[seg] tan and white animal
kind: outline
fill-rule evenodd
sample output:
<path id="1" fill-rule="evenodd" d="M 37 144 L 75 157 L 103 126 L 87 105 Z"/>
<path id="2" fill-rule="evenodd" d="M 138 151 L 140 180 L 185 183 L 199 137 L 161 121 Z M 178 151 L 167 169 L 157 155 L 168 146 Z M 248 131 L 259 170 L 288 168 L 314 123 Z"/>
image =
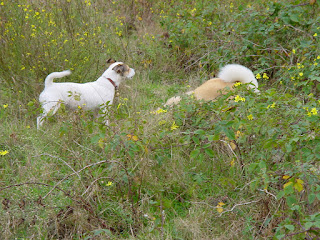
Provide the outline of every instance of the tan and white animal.
<path id="1" fill-rule="evenodd" d="M 226 88 L 232 89 L 236 82 L 247 83 L 251 83 L 249 87 L 253 88 L 255 92 L 259 92 L 258 87 L 258 83 L 252 71 L 244 66 L 237 64 L 230 64 L 223 67 L 218 74 L 217 78 L 210 79 L 194 90 L 186 93 L 188 95 L 194 94 L 195 99 L 208 101 L 213 100 L 222 94 L 225 94 L 227 90 Z M 176 104 L 181 101 L 181 96 L 176 96 L 171 98 L 166 102 L 165 106 L 171 106 Z"/>
<path id="2" fill-rule="evenodd" d="M 114 61 L 103 74 L 95 82 L 81 83 L 66 82 L 58 83 L 52 81 L 56 78 L 61 78 L 71 74 L 70 70 L 59 72 L 54 72 L 48 75 L 45 80 L 45 87 L 39 97 L 43 112 L 37 119 L 37 128 L 40 128 L 45 118 L 48 114 L 52 115 L 55 114 L 60 107 L 62 103 L 69 109 L 76 109 L 80 106 L 83 110 L 93 110 L 98 108 L 102 108 L 106 104 L 112 104 L 114 99 L 115 94 L 121 82 L 127 78 L 131 79 L 135 75 L 135 71 L 127 65 L 122 62 L 114 62 Z M 108 124 L 108 120 L 106 118 L 104 123 Z"/>

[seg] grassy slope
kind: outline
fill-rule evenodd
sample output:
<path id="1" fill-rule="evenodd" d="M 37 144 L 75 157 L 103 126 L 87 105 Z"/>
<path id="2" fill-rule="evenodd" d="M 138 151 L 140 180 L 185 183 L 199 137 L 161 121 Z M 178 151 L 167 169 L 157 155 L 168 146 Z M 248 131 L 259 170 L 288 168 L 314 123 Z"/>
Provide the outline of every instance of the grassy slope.
<path id="1" fill-rule="evenodd" d="M 319 48 L 315 34 L 318 30 L 316 17 L 302 19 L 306 12 L 310 16 L 317 11 L 318 5 L 296 7 L 290 5 L 260 2 L 250 5 L 229 1 L 222 3 L 187 1 L 160 2 L 156 1 L 115 2 L 95 1 L 59 1 L 46 4 L 40 1 L 22 4 L 4 1 L 0 8 L 1 43 L 0 72 L 1 89 L 0 110 L 1 128 L 0 151 L 8 150 L 0 158 L 0 198 L 2 202 L 0 223 L 2 238 L 82 238 L 89 237 L 122 239 L 259 239 L 273 237 L 278 226 L 278 238 L 291 234 L 295 237 L 311 237 L 319 227 L 318 215 L 311 219 L 319 204 L 319 125 L 319 116 L 311 109 L 319 109 L 317 82 Z M 112 124 L 109 128 L 99 125 L 99 120 L 80 111 L 72 116 L 62 110 L 58 117 L 51 118 L 42 131 L 35 130 L 35 119 L 39 112 L 37 98 L 43 87 L 43 80 L 49 72 L 72 68 L 73 74 L 65 80 L 78 82 L 95 80 L 106 68 L 104 61 L 110 57 L 122 60 L 137 69 L 137 76 L 121 87 L 121 96 L 110 109 Z M 180 106 L 165 112 L 154 112 L 168 97 L 196 86 L 210 77 L 226 62 L 238 62 L 248 66 L 256 73 L 268 74 L 259 80 L 262 92 L 258 97 L 240 86 L 233 95 L 245 96 L 246 102 L 236 102 L 224 97 L 213 103 L 201 104 L 185 99 Z M 311 230 L 306 234 L 295 234 L 304 229 Z"/>

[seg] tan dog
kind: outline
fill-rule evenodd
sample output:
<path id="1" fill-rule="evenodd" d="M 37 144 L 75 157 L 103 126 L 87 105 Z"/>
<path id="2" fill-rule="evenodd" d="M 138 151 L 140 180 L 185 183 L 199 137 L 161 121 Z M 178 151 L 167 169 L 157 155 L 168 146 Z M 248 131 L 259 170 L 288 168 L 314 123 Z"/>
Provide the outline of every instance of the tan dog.
<path id="1" fill-rule="evenodd" d="M 211 79 L 206 82 L 194 90 L 186 93 L 188 95 L 194 94 L 195 99 L 209 101 L 214 99 L 218 97 L 218 96 L 227 92 L 227 88 L 232 89 L 236 82 L 247 83 L 251 83 L 248 87 L 254 88 L 255 92 L 259 92 L 258 87 L 258 83 L 252 71 L 244 66 L 236 64 L 229 64 L 222 68 L 219 73 L 217 78 Z M 169 106 L 174 105 L 180 102 L 182 98 L 179 96 L 170 98 L 166 103 L 165 106 Z"/>

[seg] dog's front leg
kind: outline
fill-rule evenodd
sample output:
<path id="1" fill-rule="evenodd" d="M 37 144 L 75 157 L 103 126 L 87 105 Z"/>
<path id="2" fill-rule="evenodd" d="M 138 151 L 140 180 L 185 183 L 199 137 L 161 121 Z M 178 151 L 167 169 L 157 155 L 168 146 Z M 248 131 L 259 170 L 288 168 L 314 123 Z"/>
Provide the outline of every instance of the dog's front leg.
<path id="1" fill-rule="evenodd" d="M 107 102 L 106 104 L 101 105 L 99 113 L 99 119 L 101 119 L 102 123 L 106 125 L 107 127 L 109 124 L 109 115 L 110 111 L 109 110 L 110 106 Z"/>

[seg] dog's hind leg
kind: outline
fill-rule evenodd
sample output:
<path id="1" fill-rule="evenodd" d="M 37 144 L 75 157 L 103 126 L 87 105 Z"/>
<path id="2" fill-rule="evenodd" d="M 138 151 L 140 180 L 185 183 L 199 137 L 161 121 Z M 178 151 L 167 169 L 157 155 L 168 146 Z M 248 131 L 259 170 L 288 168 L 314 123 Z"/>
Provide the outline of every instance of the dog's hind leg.
<path id="1" fill-rule="evenodd" d="M 53 102 L 49 102 L 43 103 L 42 107 L 43 109 L 43 113 L 38 117 L 37 118 L 37 129 L 40 129 L 46 116 L 51 115 L 51 116 L 55 114 L 57 112 L 61 105 L 61 101 L 51 101 Z"/>

